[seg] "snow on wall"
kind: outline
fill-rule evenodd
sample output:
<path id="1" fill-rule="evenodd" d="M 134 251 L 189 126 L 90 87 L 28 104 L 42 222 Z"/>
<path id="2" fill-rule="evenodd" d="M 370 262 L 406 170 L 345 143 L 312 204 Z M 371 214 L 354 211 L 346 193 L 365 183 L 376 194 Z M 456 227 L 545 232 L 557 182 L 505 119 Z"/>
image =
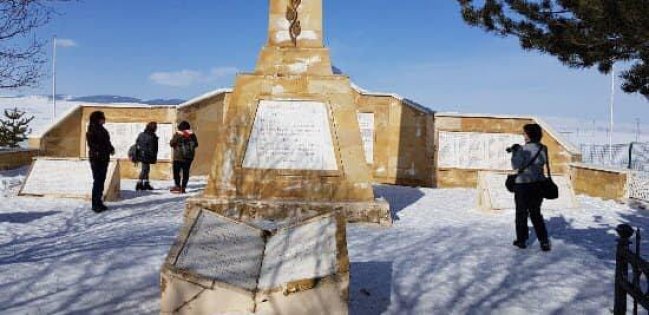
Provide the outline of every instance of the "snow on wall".
<path id="1" fill-rule="evenodd" d="M 261 231 L 244 224 L 238 224 L 202 210 L 194 227 L 176 263 L 177 268 L 195 272 L 200 275 L 249 290 L 255 290 L 257 282 L 258 274 L 260 269 L 264 247 L 264 242 Z"/>
<path id="2" fill-rule="evenodd" d="M 629 171 L 627 178 L 627 183 L 629 198 L 632 198 L 647 201 L 649 202 L 649 172 L 635 171 Z"/>
<path id="3" fill-rule="evenodd" d="M 125 159 L 128 158 L 128 150 L 135 142 L 139 133 L 145 129 L 147 123 L 106 123 L 104 126 L 108 131 L 111 137 L 111 141 L 115 149 L 115 158 Z M 165 160 L 171 160 L 171 147 L 168 145 L 174 132 L 173 124 L 158 124 L 156 135 L 157 134 L 159 138 L 159 146 L 158 159 Z"/>
<path id="4" fill-rule="evenodd" d="M 49 159 L 36 159 L 22 189 L 21 194 L 26 195 L 51 196 L 62 196 L 84 198 L 90 198 L 93 183 L 93 179 L 90 164 L 87 160 Z M 112 170 L 115 168 L 115 163 L 111 161 L 105 184 L 106 189 L 108 187 L 111 179 Z"/>
<path id="5" fill-rule="evenodd" d="M 506 148 L 516 143 L 523 144 L 525 139 L 522 135 L 499 133 L 454 132 L 439 131 L 438 168 L 452 168 L 486 170 L 511 170 L 510 154 L 506 152 Z"/>
<path id="6" fill-rule="evenodd" d="M 321 220 L 296 227 L 280 230 L 268 240 L 264 254 L 258 288 L 262 290 L 274 289 L 293 281 L 318 278 L 335 274 L 336 270 L 336 222 L 332 216 Z"/>
<path id="7" fill-rule="evenodd" d="M 514 194 L 506 190 L 505 183 L 507 174 L 491 172 L 481 172 L 480 176 L 481 180 L 479 192 L 486 195 L 482 196 L 489 199 L 490 209 L 498 210 L 501 209 L 515 209 Z M 570 180 L 567 176 L 553 176 L 552 179 L 559 188 L 559 198 L 554 200 L 544 200 L 542 207 L 544 209 L 552 209 L 557 210 L 575 208 L 578 206 L 574 192 L 571 185 Z"/>

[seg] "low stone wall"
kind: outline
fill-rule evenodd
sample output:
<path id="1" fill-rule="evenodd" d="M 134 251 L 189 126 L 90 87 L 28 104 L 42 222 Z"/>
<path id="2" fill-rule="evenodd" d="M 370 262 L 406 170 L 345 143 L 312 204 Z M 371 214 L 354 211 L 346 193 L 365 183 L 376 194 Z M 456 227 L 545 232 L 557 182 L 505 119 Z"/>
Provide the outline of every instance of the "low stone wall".
<path id="1" fill-rule="evenodd" d="M 544 132 L 542 141 L 549 149 L 552 173 L 558 175 L 568 175 L 570 163 L 581 161 L 581 156 L 578 149 L 562 139 L 549 125 L 534 117 L 447 113 L 436 113 L 435 118 L 435 156 L 434 160 L 435 170 L 435 185 L 440 188 L 463 187 L 472 188 L 477 186 L 479 171 L 507 171 L 511 170 L 509 159 L 510 155 L 505 152 L 505 148 L 515 143 L 523 143 L 522 129 L 525 124 L 536 123 L 540 124 Z"/>
<path id="2" fill-rule="evenodd" d="M 0 170 L 4 170 L 18 168 L 24 166 L 31 165 L 33 158 L 39 156 L 39 150 L 30 150 L 20 149 L 18 150 L 8 150 L 6 151 L 0 150 Z"/>
<path id="3" fill-rule="evenodd" d="M 125 153 L 130 145 L 134 144 L 138 134 L 143 130 L 147 122 L 154 121 L 158 123 L 159 148 L 158 164 L 152 166 L 150 178 L 156 180 L 166 180 L 171 178 L 171 163 L 170 150 L 168 142 L 176 127 L 176 106 L 120 105 L 84 105 L 73 108 L 41 134 L 31 136 L 29 140 L 30 149 L 40 150 L 42 156 L 57 158 L 87 158 L 87 148 L 85 136 L 90 114 L 95 111 L 104 111 L 106 118 L 106 127 L 111 134 L 111 140 L 116 149 L 116 155 L 112 157 L 119 159 L 121 163 L 120 174 L 122 178 L 134 179 L 138 178 L 140 168 L 129 161 Z"/>
<path id="4" fill-rule="evenodd" d="M 570 176 L 575 193 L 588 195 L 605 199 L 622 200 L 627 197 L 627 171 L 577 163 L 570 164 Z"/>

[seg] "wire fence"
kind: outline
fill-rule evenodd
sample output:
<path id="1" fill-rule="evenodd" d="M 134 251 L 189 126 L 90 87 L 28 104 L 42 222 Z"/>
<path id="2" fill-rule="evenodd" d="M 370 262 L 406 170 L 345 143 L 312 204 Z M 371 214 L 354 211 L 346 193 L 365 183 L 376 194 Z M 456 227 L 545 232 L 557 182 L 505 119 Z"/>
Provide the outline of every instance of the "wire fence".
<path id="1" fill-rule="evenodd" d="M 634 142 L 627 144 L 616 144 L 611 146 L 607 145 L 581 144 L 580 148 L 582 155 L 582 162 L 589 164 L 642 171 L 649 171 L 649 143 Z"/>

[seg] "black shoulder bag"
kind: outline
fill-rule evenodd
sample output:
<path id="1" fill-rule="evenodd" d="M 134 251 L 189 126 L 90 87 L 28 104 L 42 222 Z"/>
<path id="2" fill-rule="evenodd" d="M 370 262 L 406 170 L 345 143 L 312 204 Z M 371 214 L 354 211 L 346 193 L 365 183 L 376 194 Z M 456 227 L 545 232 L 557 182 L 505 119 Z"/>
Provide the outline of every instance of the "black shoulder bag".
<path id="1" fill-rule="evenodd" d="M 530 162 L 522 168 L 518 170 L 517 174 L 513 174 L 507 175 L 505 185 L 508 191 L 513 193 L 515 184 L 516 177 L 535 162 L 539 156 L 542 150 L 542 148 L 537 151 L 537 152 L 535 156 L 530 160 Z"/>
<path id="2" fill-rule="evenodd" d="M 548 152 L 547 147 L 543 146 L 543 148 L 546 154 L 546 160 L 547 174 L 548 176 L 546 181 L 542 182 L 541 191 L 543 198 L 551 200 L 559 198 L 558 186 L 553 182 L 550 168 L 550 164 L 549 160 L 550 160 Z"/>

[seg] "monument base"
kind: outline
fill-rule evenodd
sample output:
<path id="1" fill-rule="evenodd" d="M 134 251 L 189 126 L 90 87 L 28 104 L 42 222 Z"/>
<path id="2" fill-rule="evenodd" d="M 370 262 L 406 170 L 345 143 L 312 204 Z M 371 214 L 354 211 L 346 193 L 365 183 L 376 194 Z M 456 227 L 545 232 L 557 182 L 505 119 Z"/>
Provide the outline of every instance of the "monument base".
<path id="1" fill-rule="evenodd" d="M 252 224 L 242 223 L 207 210 L 193 210 L 186 213 L 185 222 L 161 269 L 161 314 L 348 314 L 347 305 L 349 293 L 349 260 L 347 250 L 345 218 L 339 212 L 315 217 L 299 223 L 271 229 Z"/>
<path id="2" fill-rule="evenodd" d="M 265 222 L 281 225 L 304 221 L 319 215 L 335 212 L 343 213 L 348 223 L 370 223 L 388 227 L 392 225 L 392 217 L 389 205 L 387 201 L 379 199 L 369 202 L 314 202 L 287 200 L 262 200 L 196 197 L 187 199 L 186 206 L 186 214 L 196 210 L 203 209 L 211 211 L 238 221 L 249 222 Z"/>

